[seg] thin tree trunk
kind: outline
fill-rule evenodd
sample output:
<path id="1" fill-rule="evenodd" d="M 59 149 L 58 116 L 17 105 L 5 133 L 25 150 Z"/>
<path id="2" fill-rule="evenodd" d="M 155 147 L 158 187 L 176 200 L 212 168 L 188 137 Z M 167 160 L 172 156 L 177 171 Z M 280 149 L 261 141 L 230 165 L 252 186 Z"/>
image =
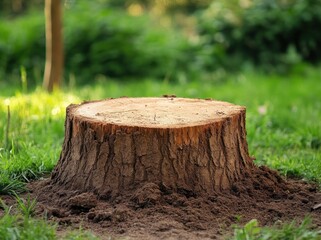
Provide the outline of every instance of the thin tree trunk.
<path id="1" fill-rule="evenodd" d="M 62 25 L 62 19 L 61 0 L 46 0 L 45 3 L 46 32 L 46 60 L 44 77 L 43 86 L 47 91 L 52 92 L 54 88 L 60 88 L 63 69 L 63 48 Z"/>

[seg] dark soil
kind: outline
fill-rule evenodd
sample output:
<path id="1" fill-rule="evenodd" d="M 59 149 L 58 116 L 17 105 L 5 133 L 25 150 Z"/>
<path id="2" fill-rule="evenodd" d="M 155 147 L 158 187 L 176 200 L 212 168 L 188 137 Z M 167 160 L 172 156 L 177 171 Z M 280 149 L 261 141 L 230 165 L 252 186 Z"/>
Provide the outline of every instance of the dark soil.
<path id="1" fill-rule="evenodd" d="M 253 173 L 245 175 L 244 179 L 234 184 L 231 190 L 211 195 L 205 195 L 199 196 L 187 191 L 176 193 L 150 182 L 137 189 L 116 197 L 110 198 L 102 196 L 98 197 L 92 193 L 79 193 L 75 191 L 63 190 L 63 187 L 50 185 L 50 180 L 44 180 L 31 183 L 29 187 L 32 196 L 37 197 L 38 205 L 37 213 L 41 215 L 46 214 L 49 219 L 59 224 L 59 231 L 64 231 L 69 228 L 77 228 L 81 225 L 83 229 L 89 229 L 103 239 L 107 239 L 111 236 L 129 239 L 220 239 L 232 234 L 232 224 L 243 224 L 252 219 L 257 219 L 262 226 L 272 225 L 278 222 L 288 222 L 294 220 L 300 221 L 306 216 L 311 216 L 314 228 L 321 228 L 321 208 L 313 209 L 317 204 L 321 203 L 321 195 L 316 186 L 302 181 L 290 179 L 286 180 L 278 175 L 278 173 L 265 167 L 254 168 Z"/>

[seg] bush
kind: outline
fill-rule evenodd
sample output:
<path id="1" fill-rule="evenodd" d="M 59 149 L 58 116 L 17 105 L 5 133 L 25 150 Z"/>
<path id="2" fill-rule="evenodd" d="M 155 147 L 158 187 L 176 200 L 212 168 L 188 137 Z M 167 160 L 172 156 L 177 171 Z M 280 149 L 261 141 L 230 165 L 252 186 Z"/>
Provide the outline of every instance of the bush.
<path id="1" fill-rule="evenodd" d="M 215 2 L 201 15 L 199 29 L 200 34 L 203 38 L 204 44 L 211 47 L 211 55 L 219 64 L 236 66 L 241 63 L 248 62 L 268 68 L 286 68 L 294 64 L 304 61 L 312 63 L 320 62 L 321 58 L 321 49 L 319 45 L 321 42 L 321 32 L 317 30 L 321 23 L 321 0 L 288 0 L 284 1 L 278 0 L 254 0 L 247 6 L 242 7 L 233 1 L 234 6 L 228 5 L 221 2 Z"/>
<path id="2" fill-rule="evenodd" d="M 90 77 L 100 74 L 116 77 L 137 77 L 150 76 L 163 77 L 167 74 L 175 71 L 178 66 L 184 58 L 184 49 L 188 47 L 186 42 L 173 31 L 166 30 L 154 25 L 148 16 L 134 17 L 118 11 L 109 9 L 97 9 L 97 5 L 91 5 L 83 4 L 70 11 L 70 17 L 66 12 L 66 28 L 65 32 L 66 40 L 66 61 L 70 70 L 79 76 L 79 70 L 85 69 L 84 74 Z"/>
<path id="3" fill-rule="evenodd" d="M 37 69 L 42 69 L 44 65 L 45 53 L 45 44 L 44 21 L 42 14 L 31 14 L 26 17 L 0 21 L 0 69 L 6 73 L 12 73 L 19 76 L 20 68 L 23 66 L 27 71 L 29 73 L 35 74 L 33 71 Z"/>
<path id="4" fill-rule="evenodd" d="M 173 30 L 165 29 L 154 23 L 151 17 L 146 15 L 137 17 L 129 16 L 126 12 L 107 8 L 95 3 L 84 1 L 76 1 L 64 11 L 65 76 L 72 74 L 76 75 L 78 79 L 89 80 L 98 75 L 103 75 L 120 78 L 156 77 L 161 78 L 186 69 L 188 63 L 189 45 L 185 39 Z M 42 78 L 45 56 L 45 29 L 43 13 L 36 12 L 11 20 L 0 21 L 0 57 L 0 68 L 7 73 L 19 74 L 21 66 L 25 68 L 29 77 L 38 79 Z"/>

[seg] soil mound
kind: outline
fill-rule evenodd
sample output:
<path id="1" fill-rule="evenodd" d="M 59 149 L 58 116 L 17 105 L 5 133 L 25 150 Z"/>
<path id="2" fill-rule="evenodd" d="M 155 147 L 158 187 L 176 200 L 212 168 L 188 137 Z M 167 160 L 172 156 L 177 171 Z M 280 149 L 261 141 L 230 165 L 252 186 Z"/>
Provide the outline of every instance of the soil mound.
<path id="1" fill-rule="evenodd" d="M 291 221 L 295 219 L 299 221 L 309 215 L 312 219 L 315 227 L 321 227 L 321 208 L 313 209 L 316 204 L 321 203 L 321 195 L 316 186 L 301 181 L 282 178 L 277 172 L 263 166 L 257 168 L 253 168 L 252 172 L 247 173 L 244 178 L 234 184 L 230 190 L 208 195 L 204 194 L 200 195 L 184 190 L 173 192 L 165 187 L 154 183 L 146 183 L 138 188 L 121 195 L 111 197 L 107 194 L 100 196 L 93 193 L 73 191 L 69 191 L 58 185 L 50 185 L 50 179 L 34 182 L 29 185 L 30 192 L 39 202 L 38 214 L 46 213 L 50 220 L 58 222 L 61 230 L 71 227 L 77 227 L 81 225 L 83 229 L 90 229 L 103 239 L 112 236 L 133 239 L 221 239 L 232 230 L 231 225 L 244 223 L 254 218 L 259 220 L 261 225 L 271 225 L 277 222 Z"/>

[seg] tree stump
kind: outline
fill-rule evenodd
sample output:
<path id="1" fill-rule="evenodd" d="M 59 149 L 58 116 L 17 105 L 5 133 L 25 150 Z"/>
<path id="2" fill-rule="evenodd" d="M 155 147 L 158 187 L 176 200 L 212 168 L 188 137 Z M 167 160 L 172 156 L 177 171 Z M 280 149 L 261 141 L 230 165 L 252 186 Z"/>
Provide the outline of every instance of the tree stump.
<path id="1" fill-rule="evenodd" d="M 110 194 L 114 196 L 126 191 L 136 189 L 147 183 L 154 183 L 172 191 L 200 193 L 212 193 L 231 188 L 232 184 L 243 177 L 254 165 L 248 153 L 245 124 L 245 107 L 219 101 L 210 100 L 179 98 L 165 97 L 163 98 L 122 98 L 99 101 L 86 102 L 79 105 L 70 105 L 67 109 L 65 127 L 65 137 L 59 161 L 51 176 L 51 182 L 69 189 L 74 189 L 84 192 L 91 192 L 101 195 Z"/>

